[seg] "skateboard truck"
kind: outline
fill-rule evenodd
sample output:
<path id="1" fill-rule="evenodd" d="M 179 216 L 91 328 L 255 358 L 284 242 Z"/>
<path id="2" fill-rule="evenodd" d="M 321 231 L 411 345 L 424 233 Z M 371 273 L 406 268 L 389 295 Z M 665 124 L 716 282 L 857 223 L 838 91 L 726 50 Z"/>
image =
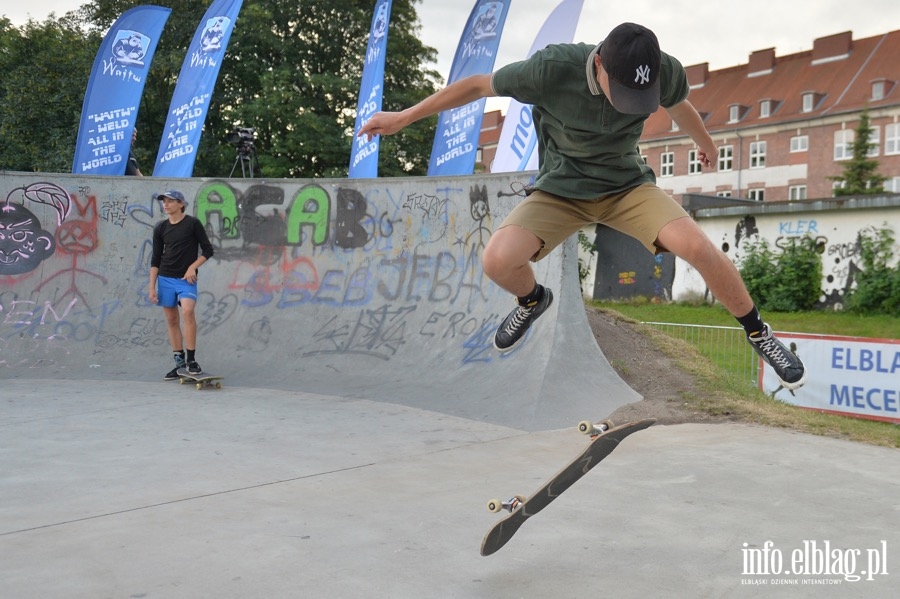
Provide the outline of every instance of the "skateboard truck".
<path id="1" fill-rule="evenodd" d="M 614 427 L 614 423 L 610 420 L 604 420 L 596 424 L 589 421 L 583 421 L 578 424 L 578 429 L 582 434 L 589 435 L 593 438 L 603 434 L 604 433 Z"/>
<path id="2" fill-rule="evenodd" d="M 511 513 L 527 500 L 524 496 L 518 495 L 506 501 L 502 501 L 495 499 L 490 500 L 487 505 L 489 511 L 493 513 L 497 513 L 504 509 Z"/>

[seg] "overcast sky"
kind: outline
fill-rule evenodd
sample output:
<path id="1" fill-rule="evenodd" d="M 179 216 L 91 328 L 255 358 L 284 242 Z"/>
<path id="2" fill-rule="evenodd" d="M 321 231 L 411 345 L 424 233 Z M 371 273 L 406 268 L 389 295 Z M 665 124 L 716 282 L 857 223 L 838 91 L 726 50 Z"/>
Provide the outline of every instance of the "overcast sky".
<path id="1" fill-rule="evenodd" d="M 746 63 L 751 52 L 774 47 L 778 56 L 811 49 L 816 38 L 850 30 L 857 39 L 900 29 L 900 0 L 793 0 L 769 0 L 704 2 L 696 0 L 585 0 L 574 41 L 597 43 L 616 25 L 627 20 L 640 23 L 655 30 L 663 50 L 679 58 L 685 66 L 707 62 L 713 70 Z M 422 24 L 422 39 L 426 45 L 436 48 L 439 54 L 437 70 L 447 79 L 459 39 L 475 0 L 422 0 L 415 6 Z M 542 23 L 560 0 L 512 0 L 501 40 L 495 68 L 525 58 Z M 43 21 L 52 10 L 59 16 L 82 5 L 81 0 L 29 0 L 21 3 L 6 2 L 0 12 L 18 26 L 30 17 Z M 487 109 L 504 108 L 507 102 L 491 101 Z"/>

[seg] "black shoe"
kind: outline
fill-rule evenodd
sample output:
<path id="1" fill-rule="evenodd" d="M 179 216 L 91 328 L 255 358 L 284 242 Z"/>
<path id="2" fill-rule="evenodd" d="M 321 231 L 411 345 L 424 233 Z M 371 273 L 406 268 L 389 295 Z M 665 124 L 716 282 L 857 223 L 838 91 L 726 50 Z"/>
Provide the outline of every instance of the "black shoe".
<path id="1" fill-rule="evenodd" d="M 764 329 L 755 335 L 747 337 L 756 352 L 774 371 L 784 388 L 791 390 L 801 387 L 806 381 L 806 373 L 804 365 L 798 356 L 786 348 L 783 343 L 776 338 L 768 325 L 764 323 Z"/>
<path id="2" fill-rule="evenodd" d="M 176 366 L 176 368 L 175 368 L 170 371 L 165 375 L 164 376 L 164 380 L 170 381 L 179 379 L 178 371 L 180 367 Z"/>
<path id="3" fill-rule="evenodd" d="M 544 287 L 542 298 L 526 306 L 518 305 L 509 314 L 500 325 L 494 337 L 494 346 L 501 352 L 507 352 L 512 350 L 521 342 L 532 323 L 552 304 L 553 296 L 549 288 Z"/>
<path id="4" fill-rule="evenodd" d="M 197 375 L 202 373 L 202 370 L 200 366 L 196 361 L 192 361 L 187 364 L 187 372 L 192 375 Z"/>

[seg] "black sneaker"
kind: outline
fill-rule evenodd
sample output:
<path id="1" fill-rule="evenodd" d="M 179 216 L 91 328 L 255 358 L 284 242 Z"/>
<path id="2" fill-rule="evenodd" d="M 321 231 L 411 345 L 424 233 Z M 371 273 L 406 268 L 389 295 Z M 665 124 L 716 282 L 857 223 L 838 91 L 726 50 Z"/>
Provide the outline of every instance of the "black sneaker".
<path id="1" fill-rule="evenodd" d="M 188 363 L 186 368 L 188 373 L 194 375 L 202 374 L 202 370 L 200 366 L 196 361 L 193 361 Z"/>
<path id="2" fill-rule="evenodd" d="M 180 367 L 176 365 L 176 368 L 175 368 L 170 371 L 165 375 L 164 376 L 164 380 L 168 381 L 175 380 L 179 379 L 178 372 L 178 371 Z"/>
<path id="3" fill-rule="evenodd" d="M 501 352 L 507 352 L 512 350 L 521 342 L 532 323 L 552 304 L 553 296 L 549 288 L 544 287 L 542 298 L 526 306 L 518 305 L 511 311 L 498 328 L 494 338 L 494 346 Z"/>
<path id="4" fill-rule="evenodd" d="M 756 352 L 768 365 L 772 367 L 784 388 L 790 390 L 799 389 L 806 381 L 806 373 L 804 365 L 798 356 L 786 348 L 783 343 L 776 338 L 768 325 L 764 324 L 763 330 L 755 335 L 747 337 Z"/>

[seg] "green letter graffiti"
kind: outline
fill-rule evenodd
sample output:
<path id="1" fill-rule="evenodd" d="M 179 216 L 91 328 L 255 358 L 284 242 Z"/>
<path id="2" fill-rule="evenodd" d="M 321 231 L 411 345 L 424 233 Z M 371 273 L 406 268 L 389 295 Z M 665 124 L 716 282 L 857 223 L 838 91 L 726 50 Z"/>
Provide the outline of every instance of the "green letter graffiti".
<path id="1" fill-rule="evenodd" d="M 238 212 L 236 199 L 233 190 L 225 183 L 213 183 L 204 187 L 198 192 L 196 200 L 197 204 L 196 216 L 206 227 L 209 223 L 208 215 L 212 213 L 218 213 L 222 222 L 220 223 L 221 229 L 220 233 L 223 238 L 232 239 L 239 237 L 239 230 L 236 225 L 238 221 Z"/>
<path id="2" fill-rule="evenodd" d="M 288 209 L 287 214 L 287 243 L 291 245 L 302 245 L 301 228 L 305 225 L 313 227 L 312 241 L 315 246 L 324 244 L 328 236 L 328 226 L 330 210 L 330 198 L 322 187 L 315 185 L 308 185 L 300 190 Z"/>

